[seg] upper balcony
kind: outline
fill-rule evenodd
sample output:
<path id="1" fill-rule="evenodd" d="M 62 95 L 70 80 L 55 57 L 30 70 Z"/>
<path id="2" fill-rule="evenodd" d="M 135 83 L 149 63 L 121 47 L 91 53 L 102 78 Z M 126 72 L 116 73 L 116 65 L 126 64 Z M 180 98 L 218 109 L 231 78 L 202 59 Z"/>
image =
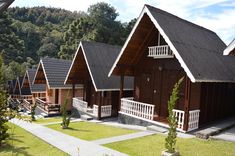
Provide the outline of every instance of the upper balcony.
<path id="1" fill-rule="evenodd" d="M 173 58 L 174 56 L 174 55 L 169 46 L 167 45 L 162 45 L 158 46 L 152 46 L 147 48 L 149 48 L 149 52 L 148 57 L 152 57 L 156 59 L 163 58 Z"/>

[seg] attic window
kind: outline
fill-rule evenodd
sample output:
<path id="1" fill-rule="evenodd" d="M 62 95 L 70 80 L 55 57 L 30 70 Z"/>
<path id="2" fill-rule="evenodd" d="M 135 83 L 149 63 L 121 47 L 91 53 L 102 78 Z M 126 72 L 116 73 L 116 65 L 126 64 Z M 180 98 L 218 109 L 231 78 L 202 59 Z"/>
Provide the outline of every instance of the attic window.
<path id="1" fill-rule="evenodd" d="M 152 46 L 147 48 L 149 48 L 149 52 L 148 57 L 152 57 L 157 59 L 158 58 L 172 58 L 174 57 L 173 53 L 168 45 L 160 45 L 158 46 Z"/>

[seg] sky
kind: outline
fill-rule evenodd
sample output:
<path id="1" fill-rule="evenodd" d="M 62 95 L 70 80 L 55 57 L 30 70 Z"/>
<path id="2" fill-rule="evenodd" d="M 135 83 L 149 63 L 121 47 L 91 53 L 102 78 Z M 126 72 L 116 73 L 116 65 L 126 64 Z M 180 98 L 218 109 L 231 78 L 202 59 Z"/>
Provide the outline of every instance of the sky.
<path id="1" fill-rule="evenodd" d="M 232 40 L 235 36 L 235 21 L 234 23 L 235 15 L 235 0 L 102 0 L 102 1 L 110 4 L 116 9 L 119 14 L 117 20 L 124 22 L 129 22 L 130 20 L 139 16 L 144 5 L 144 4 L 148 4 L 166 11 L 187 20 L 216 32 L 223 41 L 228 45 Z M 87 11 L 87 8 L 91 5 L 101 1 L 101 0 L 15 0 L 11 6 L 12 7 L 18 6 L 23 7 L 44 6 L 61 8 L 72 11 Z"/>

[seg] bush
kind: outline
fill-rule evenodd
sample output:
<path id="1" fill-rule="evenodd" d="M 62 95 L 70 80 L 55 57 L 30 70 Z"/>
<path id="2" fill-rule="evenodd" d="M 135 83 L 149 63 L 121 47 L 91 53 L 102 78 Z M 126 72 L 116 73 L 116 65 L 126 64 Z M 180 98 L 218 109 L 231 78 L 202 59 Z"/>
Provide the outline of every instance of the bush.
<path id="1" fill-rule="evenodd" d="M 64 103 L 61 108 L 62 110 L 62 121 L 61 125 L 63 129 L 69 128 L 68 127 L 70 123 L 71 116 L 68 116 L 67 108 L 68 102 L 68 97 L 69 93 L 68 93 L 64 102 Z"/>

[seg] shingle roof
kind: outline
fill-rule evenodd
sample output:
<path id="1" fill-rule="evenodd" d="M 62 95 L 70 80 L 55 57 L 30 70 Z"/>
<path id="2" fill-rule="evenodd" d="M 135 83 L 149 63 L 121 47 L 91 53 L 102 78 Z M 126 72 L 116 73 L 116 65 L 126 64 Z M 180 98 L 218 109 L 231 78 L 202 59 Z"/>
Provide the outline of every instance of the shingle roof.
<path id="1" fill-rule="evenodd" d="M 36 73 L 36 69 L 29 69 L 26 71 L 28 76 L 30 88 L 31 88 L 31 92 L 45 92 L 46 90 L 46 85 L 44 84 L 33 84 L 34 77 Z"/>
<path id="2" fill-rule="evenodd" d="M 171 49 L 192 82 L 235 82 L 235 58 L 232 56 L 223 56 L 223 51 L 226 47 L 223 41 L 219 38 L 217 34 L 207 29 L 197 25 L 173 15 L 169 13 L 146 4 L 141 14 L 141 15 L 146 14 L 149 16 L 155 27 L 161 34 Z M 113 71 L 118 61 L 118 58 L 114 64 L 109 74 L 110 75 Z M 123 49 L 119 55 L 121 56 L 124 50 Z M 127 39 L 127 41 L 124 46 L 129 43 Z"/>
<path id="3" fill-rule="evenodd" d="M 116 46 L 102 43 L 86 41 L 82 41 L 80 44 L 82 47 L 84 51 L 82 52 L 84 53 L 87 60 L 87 65 L 90 70 L 90 75 L 93 79 L 95 87 L 97 90 L 119 90 L 120 88 L 120 77 L 116 76 L 114 76 L 108 77 L 108 72 L 110 71 L 111 67 L 117 56 L 121 48 L 120 46 Z M 133 89 L 133 78 L 129 77 L 125 77 L 124 83 L 125 81 L 124 89 Z M 78 50 L 75 56 L 76 57 L 78 52 Z"/>
<path id="4" fill-rule="evenodd" d="M 235 58 L 230 56 L 223 56 L 223 51 L 226 47 L 223 41 L 219 38 L 217 34 L 209 30 L 175 16 L 171 14 L 156 8 L 147 5 L 147 7 L 151 13 L 154 18 L 158 23 L 165 33 L 189 69 L 196 81 L 235 81 Z"/>
<path id="5" fill-rule="evenodd" d="M 71 85 L 64 85 L 64 83 L 65 79 L 70 67 L 71 63 L 71 61 L 70 60 L 66 60 L 51 58 L 45 58 L 41 59 L 40 63 L 44 64 L 43 65 L 44 70 L 47 81 L 48 79 L 48 84 L 49 88 L 70 88 L 73 86 Z M 75 86 L 78 87 L 80 86 Z"/>

